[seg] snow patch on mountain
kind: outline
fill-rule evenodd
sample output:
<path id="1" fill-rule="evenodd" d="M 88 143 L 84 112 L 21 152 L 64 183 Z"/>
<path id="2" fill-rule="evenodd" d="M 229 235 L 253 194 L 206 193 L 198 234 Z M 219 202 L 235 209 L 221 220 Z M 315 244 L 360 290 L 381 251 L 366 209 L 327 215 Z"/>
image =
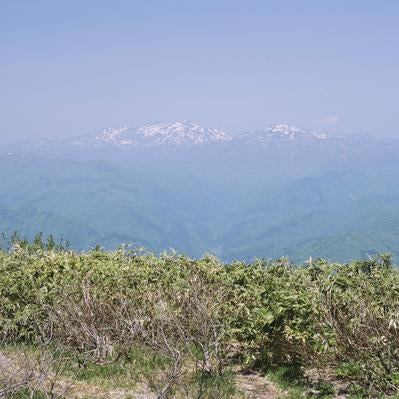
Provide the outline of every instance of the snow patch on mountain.
<path id="1" fill-rule="evenodd" d="M 162 144 L 175 145 L 184 145 L 182 144 L 196 145 L 214 142 L 231 140 L 232 138 L 229 134 L 219 129 L 213 128 L 204 128 L 193 122 L 183 121 L 185 122 L 176 122 L 171 124 L 167 123 L 158 123 L 142 127 L 137 130 L 137 134 L 141 135 L 147 138 L 151 139 L 152 143 L 158 145 Z"/>
<path id="2" fill-rule="evenodd" d="M 256 132 L 254 133 L 258 137 L 264 137 L 268 139 L 287 139 L 291 140 L 302 139 L 317 139 L 324 140 L 328 138 L 328 135 L 325 133 L 320 133 L 311 131 L 302 127 L 294 126 L 286 124 L 275 124 L 270 126 Z"/>
<path id="3" fill-rule="evenodd" d="M 108 127 L 110 128 L 103 129 L 95 138 L 102 141 L 110 143 L 118 141 L 122 138 L 123 141 L 123 137 L 124 133 L 128 131 L 130 129 L 128 127 L 116 128 Z"/>

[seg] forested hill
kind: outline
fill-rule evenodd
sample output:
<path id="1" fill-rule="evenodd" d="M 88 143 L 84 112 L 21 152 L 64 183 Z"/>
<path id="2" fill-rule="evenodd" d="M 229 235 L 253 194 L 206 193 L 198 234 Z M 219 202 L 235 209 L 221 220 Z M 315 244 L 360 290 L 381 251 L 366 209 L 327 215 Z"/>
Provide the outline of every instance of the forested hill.
<path id="1" fill-rule="evenodd" d="M 0 155 L 0 231 L 9 235 L 16 230 L 23 236 L 31 237 L 40 232 L 69 240 L 75 249 L 87 249 L 97 244 L 109 249 L 114 248 L 122 242 L 157 252 L 170 248 L 197 257 L 208 251 L 224 259 L 289 256 L 298 261 L 317 256 L 342 261 L 388 251 L 397 257 L 399 245 L 399 178 L 398 141 L 357 134 L 350 136 L 336 136 L 287 125 L 276 125 L 250 133 L 235 135 L 214 128 L 208 129 L 190 122 L 178 122 L 173 124 L 156 124 L 137 128 L 106 129 L 98 133 L 61 141 L 42 140 L 3 148 Z"/>

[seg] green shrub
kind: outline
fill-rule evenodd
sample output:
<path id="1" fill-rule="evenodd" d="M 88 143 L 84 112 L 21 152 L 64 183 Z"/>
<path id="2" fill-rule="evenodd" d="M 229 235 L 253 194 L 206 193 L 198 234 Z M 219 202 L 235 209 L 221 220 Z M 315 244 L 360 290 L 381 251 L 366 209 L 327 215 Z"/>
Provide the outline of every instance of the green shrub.
<path id="1" fill-rule="evenodd" d="M 51 339 L 81 353 L 96 353 L 97 357 L 127 356 L 130 349 L 142 345 L 160 353 L 171 361 L 190 362 L 211 381 L 234 359 L 250 367 L 270 368 L 281 367 L 334 367 L 338 375 L 370 391 L 392 393 L 399 392 L 399 274 L 386 255 L 374 259 L 343 264 L 334 264 L 319 260 L 303 266 L 293 265 L 285 258 L 272 261 L 257 260 L 250 264 L 235 262 L 225 264 L 210 255 L 197 260 L 174 254 L 155 255 L 121 249 L 109 253 L 97 248 L 89 252 L 77 253 L 56 245 L 51 241 L 43 246 L 38 239 L 34 244 L 15 242 L 10 251 L 0 251 L 0 338 L 2 342 L 42 342 Z M 163 346 L 158 342 L 162 336 L 165 341 Z"/>

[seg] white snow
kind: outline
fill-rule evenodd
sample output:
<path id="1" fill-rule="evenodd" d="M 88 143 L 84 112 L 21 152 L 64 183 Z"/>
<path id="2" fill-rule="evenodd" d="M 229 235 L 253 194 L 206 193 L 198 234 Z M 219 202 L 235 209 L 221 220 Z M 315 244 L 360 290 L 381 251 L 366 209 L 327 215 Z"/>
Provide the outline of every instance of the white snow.
<path id="1" fill-rule="evenodd" d="M 262 131 L 269 137 L 281 138 L 282 137 L 292 140 L 299 138 L 309 138 L 324 139 L 328 138 L 327 134 L 323 133 L 318 133 L 310 131 L 302 127 L 292 125 L 284 124 L 277 124 L 267 127 Z"/>
<path id="2" fill-rule="evenodd" d="M 188 148 L 215 143 L 225 143 L 231 141 L 242 144 L 257 143 L 262 147 L 266 147 L 271 143 L 283 143 L 292 140 L 295 144 L 297 140 L 311 145 L 315 145 L 322 140 L 334 138 L 324 133 L 318 133 L 310 131 L 302 127 L 282 123 L 269 126 L 261 130 L 251 133 L 247 133 L 234 137 L 219 128 L 205 128 L 195 123 L 185 120 L 171 123 L 161 122 L 135 128 L 125 126 L 119 127 L 109 127 L 104 129 L 96 134 L 77 137 L 58 144 L 59 147 L 66 145 L 70 148 L 93 151 L 97 149 L 116 148 L 146 148 L 162 146 L 181 148 Z M 57 144 L 49 143 L 35 143 L 40 148 Z"/>

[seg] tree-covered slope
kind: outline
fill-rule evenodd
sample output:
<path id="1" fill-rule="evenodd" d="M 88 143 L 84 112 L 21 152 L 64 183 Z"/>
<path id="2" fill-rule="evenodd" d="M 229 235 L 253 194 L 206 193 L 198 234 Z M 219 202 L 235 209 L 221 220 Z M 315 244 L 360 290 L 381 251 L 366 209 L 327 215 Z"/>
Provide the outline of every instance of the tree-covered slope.
<path id="1" fill-rule="evenodd" d="M 16 231 L 29 236 L 41 231 L 66 239 L 77 249 L 86 249 L 96 244 L 109 248 L 123 242 L 158 252 L 171 248 L 192 256 L 199 256 L 205 252 L 215 253 L 223 259 L 290 256 L 297 260 L 320 256 L 335 260 L 345 260 L 385 251 L 397 253 L 399 214 L 399 162 L 396 155 L 399 145 L 395 140 L 374 138 L 368 135 L 330 136 L 284 125 L 277 125 L 257 132 L 231 137 L 216 129 L 207 130 L 190 123 L 169 125 L 162 124 L 144 127 L 140 131 L 107 129 L 98 135 L 86 136 L 65 141 L 43 142 L 0 154 L 0 205 L 4 211 L 0 221 L 0 232 Z"/>

